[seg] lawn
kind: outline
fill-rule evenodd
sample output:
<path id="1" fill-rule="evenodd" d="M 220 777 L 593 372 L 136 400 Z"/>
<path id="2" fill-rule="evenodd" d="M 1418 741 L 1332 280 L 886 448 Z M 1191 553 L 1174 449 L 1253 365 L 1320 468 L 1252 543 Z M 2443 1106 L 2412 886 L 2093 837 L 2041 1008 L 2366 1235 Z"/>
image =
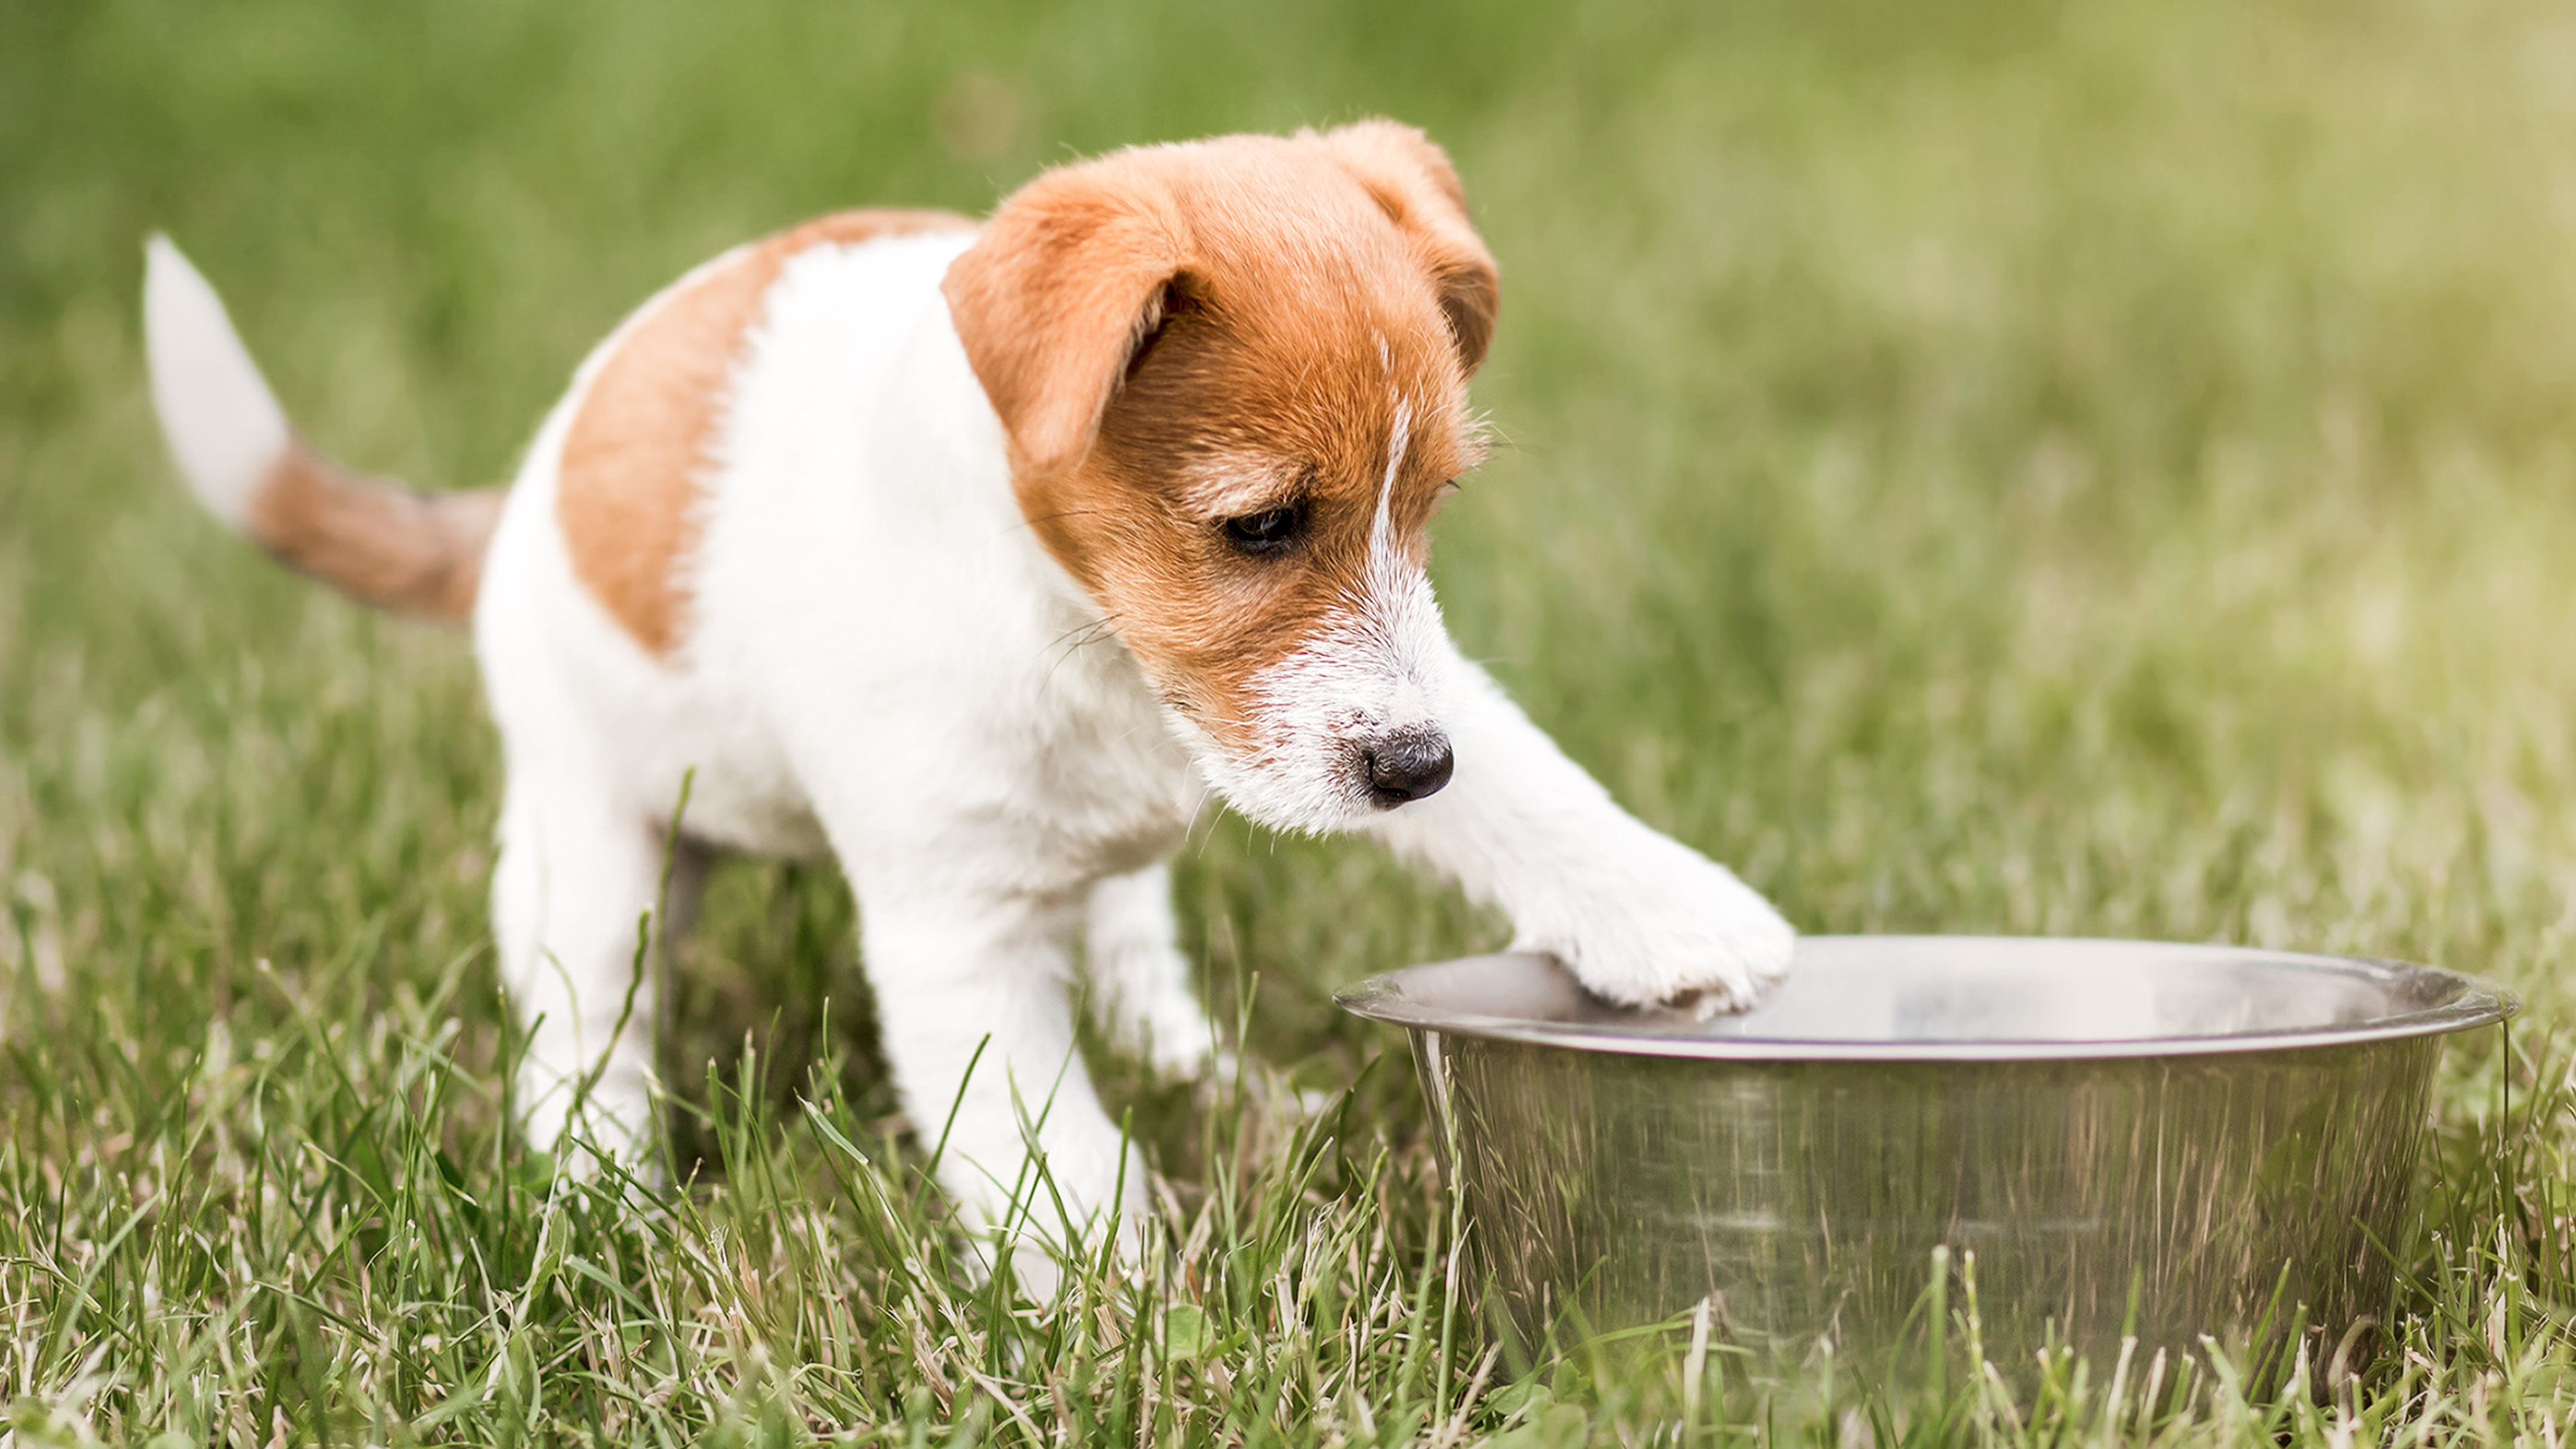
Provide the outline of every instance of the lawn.
<path id="1" fill-rule="evenodd" d="M 1639 1385 L 1577 1353 L 1517 1376 L 1491 1362 L 1446 1286 L 1447 1216 L 1401 1041 L 1334 1011 L 1330 991 L 1375 969 L 1498 942 L 1499 927 L 1363 847 L 1205 824 L 1181 868 L 1187 934 L 1249 1066 L 1237 1084 L 1194 1089 L 1094 1056 L 1161 1168 L 1162 1242 L 1135 1271 L 1076 1273 L 1063 1301 L 1026 1303 L 967 1271 L 878 1066 L 847 894 L 828 865 L 729 864 L 718 878 L 664 1047 L 681 1187 L 558 1187 L 504 1133 L 508 1053 L 484 913 L 499 765 L 462 636 L 372 616 L 276 569 L 188 504 L 159 452 L 136 337 L 141 237 L 166 227 L 215 280 L 309 434 L 351 464 L 446 487 L 498 483 L 583 350 L 645 293 L 720 247 L 832 207 L 893 201 L 979 211 L 1049 162 L 1130 142 L 1396 114 L 1451 148 L 1506 281 L 1498 345 L 1476 388 L 1505 445 L 1443 517 L 1434 573 L 1455 631 L 1631 809 L 1740 869 L 1808 931 L 2006 931 L 2234 941 L 2432 961 L 2506 981 L 2530 1006 L 2515 1030 L 2454 1043 L 2384 1354 L 2325 1404 L 2249 1409 L 2216 1376 L 2143 1412 L 2063 1376 L 2033 1396 L 1971 1379 L 1894 1398 L 1819 1377 L 1702 1394 L 1694 1443 L 2564 1440 L 2576 1429 L 2576 1120 L 2567 1103 L 2576 901 L 2576 79 L 2576 20 L 2548 0 L 1662 5 L 1004 5 L 0 0 L 0 1387 L 9 1444 L 1075 1442 L 1566 1444 L 1655 1434 Z"/>

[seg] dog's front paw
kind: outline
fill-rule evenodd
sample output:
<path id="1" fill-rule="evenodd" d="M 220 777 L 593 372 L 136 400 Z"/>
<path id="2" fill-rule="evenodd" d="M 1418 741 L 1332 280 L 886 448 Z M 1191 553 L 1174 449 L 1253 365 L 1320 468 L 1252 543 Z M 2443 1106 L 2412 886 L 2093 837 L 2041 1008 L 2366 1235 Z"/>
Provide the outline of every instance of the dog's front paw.
<path id="1" fill-rule="evenodd" d="M 1577 893 L 1524 925 L 1519 947 L 1544 951 L 1566 964 L 1586 991 L 1627 1007 L 1674 1004 L 1705 1016 L 1751 1009 L 1789 970 L 1796 939 L 1795 930 L 1768 902 L 1724 867 L 1665 837 L 1652 836 L 1593 881 L 1593 890 Z"/>
<path id="2" fill-rule="evenodd" d="M 1112 1003 L 1107 1021 L 1111 1045 L 1124 1055 L 1146 1062 L 1163 1079 L 1195 1079 L 1212 1074 L 1230 1075 L 1233 1069 L 1231 1054 L 1219 1048 L 1217 1033 L 1194 998 L 1185 991 L 1161 991 L 1142 1001 L 1123 997 Z"/>

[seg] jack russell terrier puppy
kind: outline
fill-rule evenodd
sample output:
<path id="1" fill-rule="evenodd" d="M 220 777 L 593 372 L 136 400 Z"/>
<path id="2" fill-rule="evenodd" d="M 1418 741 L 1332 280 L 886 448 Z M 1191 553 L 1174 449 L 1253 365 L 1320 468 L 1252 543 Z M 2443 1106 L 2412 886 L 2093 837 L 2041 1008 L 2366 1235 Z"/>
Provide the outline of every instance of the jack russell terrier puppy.
<path id="1" fill-rule="evenodd" d="M 1379 122 L 1134 149 L 1045 172 L 981 223 L 927 210 L 832 215 L 708 261 L 643 305 L 585 360 L 504 492 L 415 493 L 346 472 L 299 441 L 208 285 L 164 238 L 149 243 L 145 317 L 154 398 L 176 462 L 205 506 L 281 560 L 373 605 L 471 622 L 508 769 L 492 898 L 501 977 L 531 1035 L 523 1082 L 532 1142 L 557 1145 L 578 1101 L 608 1151 L 650 1140 L 650 981 L 636 982 L 641 917 L 686 917 L 695 870 L 659 900 L 666 827 L 690 771 L 683 863 L 716 849 L 837 856 L 859 900 L 863 954 L 901 1101 L 926 1133 L 951 1120 L 939 1175 L 976 1231 L 1017 1231 L 1028 1202 L 1062 1203 L 1072 1220 L 1032 1225 L 1060 1248 L 1093 1212 L 1142 1207 L 1144 1176 L 1076 1059 L 1070 987 L 1077 934 L 1112 1039 L 1170 1071 L 1203 1065 L 1215 1036 L 1188 989 L 1165 868 L 1208 790 L 1271 829 L 1365 834 L 1456 882 L 1607 1000 L 1744 1009 L 1787 969 L 1793 930 L 1733 873 L 1627 815 L 1451 642 L 1425 573 L 1428 522 L 1484 449 L 1466 387 L 1494 332 L 1499 280 L 1446 155 L 1414 128 Z"/>

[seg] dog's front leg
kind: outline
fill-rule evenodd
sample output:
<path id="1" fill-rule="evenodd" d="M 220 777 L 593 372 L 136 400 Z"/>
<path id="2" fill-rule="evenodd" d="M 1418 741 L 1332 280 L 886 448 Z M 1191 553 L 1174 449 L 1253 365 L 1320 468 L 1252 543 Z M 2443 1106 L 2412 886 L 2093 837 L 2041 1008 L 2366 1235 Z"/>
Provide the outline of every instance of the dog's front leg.
<path id="1" fill-rule="evenodd" d="M 1484 672 L 1452 649 L 1444 720 L 1455 756 L 1454 776 L 1444 790 L 1377 815 L 1373 831 L 1399 853 L 1455 878 L 1471 896 L 1506 913 L 1516 928 L 1515 948 L 1544 952 L 1563 961 L 1590 992 L 1627 1005 L 1690 1000 L 1713 1009 L 1745 1009 L 1786 972 L 1795 932 L 1771 905 L 1724 867 L 1629 816 L 1512 703 Z"/>
<path id="2" fill-rule="evenodd" d="M 1074 1044 L 1068 944 L 1076 914 L 1071 903 L 978 894 L 908 875 L 862 874 L 858 882 L 866 968 L 876 997 L 883 1043 L 904 1105 L 925 1148 L 938 1153 L 938 1178 L 960 1205 L 971 1229 L 1022 1240 L 1013 1260 L 1021 1283 L 1040 1298 L 1051 1293 L 1057 1274 L 1046 1249 L 1079 1245 L 1109 1208 L 1119 1207 L 1131 1233 L 1146 1203 L 1141 1159 L 1104 1114 Z"/>

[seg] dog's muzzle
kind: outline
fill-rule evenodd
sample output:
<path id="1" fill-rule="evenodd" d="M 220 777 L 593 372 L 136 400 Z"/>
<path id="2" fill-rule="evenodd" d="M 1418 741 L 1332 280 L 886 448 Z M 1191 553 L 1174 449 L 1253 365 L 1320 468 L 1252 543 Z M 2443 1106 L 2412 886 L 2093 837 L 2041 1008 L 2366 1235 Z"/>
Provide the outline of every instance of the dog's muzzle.
<path id="1" fill-rule="evenodd" d="M 1422 727 L 1403 730 L 1359 745 L 1359 762 L 1366 776 L 1370 799 L 1383 810 L 1435 794 L 1450 781 L 1455 760 L 1447 736 L 1436 728 Z"/>

